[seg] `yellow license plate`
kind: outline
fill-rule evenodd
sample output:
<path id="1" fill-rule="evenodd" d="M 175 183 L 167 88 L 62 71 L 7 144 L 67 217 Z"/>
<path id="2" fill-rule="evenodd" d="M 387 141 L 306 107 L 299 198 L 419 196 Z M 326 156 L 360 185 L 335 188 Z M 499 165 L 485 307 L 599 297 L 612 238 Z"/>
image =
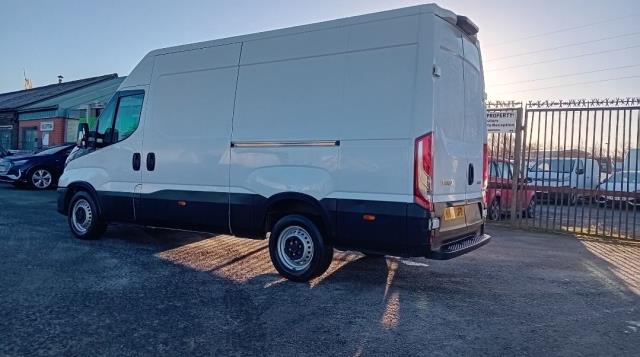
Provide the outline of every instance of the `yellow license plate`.
<path id="1" fill-rule="evenodd" d="M 444 215 L 444 220 L 446 221 L 456 219 L 462 217 L 464 217 L 465 213 L 465 211 L 464 206 L 455 206 L 453 207 L 449 207 L 445 208 Z"/>

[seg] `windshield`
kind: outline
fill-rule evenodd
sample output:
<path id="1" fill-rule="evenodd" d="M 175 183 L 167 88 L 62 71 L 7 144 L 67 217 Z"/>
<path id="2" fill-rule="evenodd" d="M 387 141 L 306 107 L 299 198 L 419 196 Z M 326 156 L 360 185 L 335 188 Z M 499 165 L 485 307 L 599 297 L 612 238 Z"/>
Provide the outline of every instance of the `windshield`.
<path id="1" fill-rule="evenodd" d="M 575 161 L 574 159 L 548 159 L 539 161 L 529 170 L 535 172 L 555 172 L 568 173 L 572 172 L 574 167 Z"/>
<path id="2" fill-rule="evenodd" d="M 42 156 L 51 155 L 59 152 L 68 147 L 69 146 L 65 145 L 63 146 L 58 146 L 50 148 L 46 150 L 44 150 L 34 155 L 37 156 Z"/>
<path id="3" fill-rule="evenodd" d="M 626 172 L 622 173 L 617 173 L 613 175 L 610 176 L 607 180 L 607 182 L 618 183 L 628 183 L 633 184 L 637 183 L 640 177 L 640 172 Z"/>

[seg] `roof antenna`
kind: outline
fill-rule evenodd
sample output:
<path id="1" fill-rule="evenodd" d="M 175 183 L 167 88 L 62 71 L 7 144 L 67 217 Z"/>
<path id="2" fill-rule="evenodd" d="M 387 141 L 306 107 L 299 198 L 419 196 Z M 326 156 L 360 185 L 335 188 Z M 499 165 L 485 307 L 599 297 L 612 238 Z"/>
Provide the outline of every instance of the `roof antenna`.
<path id="1" fill-rule="evenodd" d="M 61 84 L 64 77 L 61 75 L 59 75 L 57 76 L 58 80 L 58 84 Z"/>
<path id="2" fill-rule="evenodd" d="M 31 79 L 27 78 L 26 74 L 26 70 L 24 69 L 23 68 L 24 85 L 24 89 L 27 90 L 32 89 L 32 83 Z"/>

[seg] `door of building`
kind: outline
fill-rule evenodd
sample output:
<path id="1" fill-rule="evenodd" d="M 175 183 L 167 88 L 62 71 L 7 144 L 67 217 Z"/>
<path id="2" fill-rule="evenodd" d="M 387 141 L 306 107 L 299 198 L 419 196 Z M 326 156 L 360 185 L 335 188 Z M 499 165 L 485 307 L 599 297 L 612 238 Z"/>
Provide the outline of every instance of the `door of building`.
<path id="1" fill-rule="evenodd" d="M 37 127 L 33 127 L 31 128 L 24 128 L 23 130 L 23 134 L 22 149 L 27 150 L 35 150 L 39 147 L 37 142 L 38 138 Z"/>

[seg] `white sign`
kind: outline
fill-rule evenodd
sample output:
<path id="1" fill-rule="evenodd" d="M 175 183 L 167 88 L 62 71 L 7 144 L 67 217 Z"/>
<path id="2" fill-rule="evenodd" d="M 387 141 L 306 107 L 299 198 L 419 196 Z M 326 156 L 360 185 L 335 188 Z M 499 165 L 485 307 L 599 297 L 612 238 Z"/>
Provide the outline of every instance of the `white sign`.
<path id="1" fill-rule="evenodd" d="M 487 127 L 488 133 L 515 133 L 516 129 L 516 122 L 518 111 L 514 109 L 515 110 L 499 110 L 487 111 Z"/>
<path id="2" fill-rule="evenodd" d="M 45 132 L 54 130 L 54 123 L 52 122 L 41 122 L 40 125 L 40 131 Z"/>

